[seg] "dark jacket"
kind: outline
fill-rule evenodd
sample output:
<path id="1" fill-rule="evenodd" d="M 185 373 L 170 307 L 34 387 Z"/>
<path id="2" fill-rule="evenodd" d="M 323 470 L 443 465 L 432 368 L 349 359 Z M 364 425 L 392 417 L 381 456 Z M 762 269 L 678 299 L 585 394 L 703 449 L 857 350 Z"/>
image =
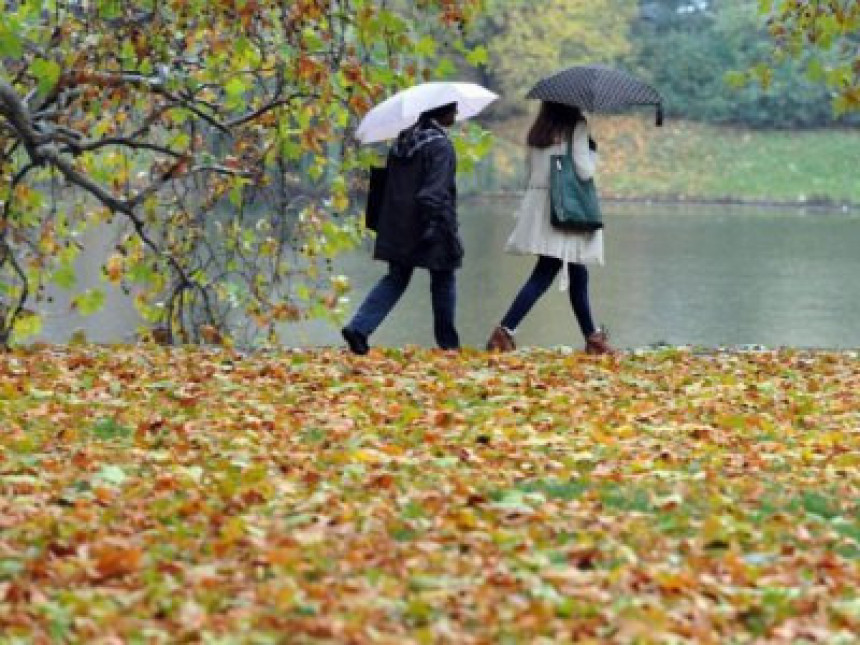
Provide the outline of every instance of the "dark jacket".
<path id="1" fill-rule="evenodd" d="M 459 237 L 456 210 L 456 155 L 452 144 L 441 127 L 433 121 L 419 124 L 403 132 L 389 152 L 387 164 L 388 174 L 378 222 L 374 257 L 380 260 L 433 270 L 452 270 L 460 267 L 463 255 L 463 248 Z"/>

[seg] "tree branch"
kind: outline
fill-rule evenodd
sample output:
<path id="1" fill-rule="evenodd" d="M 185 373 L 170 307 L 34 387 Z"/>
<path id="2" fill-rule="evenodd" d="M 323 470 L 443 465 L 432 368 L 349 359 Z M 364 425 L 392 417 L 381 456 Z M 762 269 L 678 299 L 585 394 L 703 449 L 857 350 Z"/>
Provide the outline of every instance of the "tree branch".
<path id="1" fill-rule="evenodd" d="M 188 174 L 192 174 L 213 173 L 231 176 L 236 176 L 250 179 L 256 176 L 254 173 L 247 171 L 227 167 L 221 165 L 210 164 L 206 165 L 195 166 L 189 170 Z"/>
<path id="2" fill-rule="evenodd" d="M 129 202 L 118 198 L 76 169 L 69 161 L 62 157 L 59 150 L 53 145 L 40 146 L 39 151 L 40 159 L 50 161 L 64 176 L 69 182 L 79 186 L 90 193 L 111 210 L 131 215 L 131 207 Z"/>
<path id="3" fill-rule="evenodd" d="M 85 152 L 91 152 L 109 146 L 119 146 L 137 150 L 148 150 L 178 159 L 184 157 L 183 153 L 171 149 L 165 146 L 143 141 L 136 141 L 132 139 L 123 137 L 111 137 L 100 140 L 81 143 L 71 140 L 61 140 L 67 145 L 60 152 L 69 152 L 75 155 L 81 154 Z"/>
<path id="4" fill-rule="evenodd" d="M 278 107 L 286 105 L 295 100 L 302 98 L 316 98 L 316 95 L 301 93 L 296 93 L 286 97 L 274 100 L 249 113 L 231 120 L 226 123 L 228 128 L 233 128 L 254 120 L 266 113 Z"/>
<path id="5" fill-rule="evenodd" d="M 0 347 L 8 347 L 13 324 L 20 316 L 29 297 L 29 281 L 25 273 L 8 242 L 8 227 L 4 224 L 8 221 L 15 188 L 37 164 L 30 162 L 18 171 L 13 177 L 10 183 L 10 197 L 3 205 L 2 227 L 0 227 L 0 266 L 8 261 L 21 282 L 21 290 L 14 308 L 6 311 L 0 310 L 3 320 L 0 320 Z"/>
<path id="6" fill-rule="evenodd" d="M 39 164 L 43 161 L 39 156 L 38 147 L 41 142 L 42 137 L 34 128 L 25 105 L 13 86 L 0 76 L 0 113 L 12 128 L 18 139 L 23 143 L 33 163 Z"/>

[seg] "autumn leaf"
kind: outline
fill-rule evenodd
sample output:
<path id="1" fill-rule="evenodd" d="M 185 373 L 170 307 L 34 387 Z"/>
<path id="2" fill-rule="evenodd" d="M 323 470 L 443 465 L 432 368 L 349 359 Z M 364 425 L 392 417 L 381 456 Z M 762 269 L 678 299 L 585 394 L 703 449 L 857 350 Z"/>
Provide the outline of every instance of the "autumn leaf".
<path id="1" fill-rule="evenodd" d="M 94 546 L 91 552 L 97 574 L 100 580 L 104 580 L 133 573 L 139 569 L 143 556 L 143 552 L 139 547 L 120 540 L 110 539 Z"/>
<path id="2" fill-rule="evenodd" d="M 500 356 L 468 349 L 457 355 L 415 348 L 376 350 L 364 358 L 330 349 L 245 354 L 222 348 L 80 347 L 37 348 L 0 355 L 0 473 L 0 633 L 51 639 L 61 627 L 68 641 L 94 640 L 109 632 L 126 641 L 154 633 L 217 633 L 232 637 L 278 640 L 288 628 L 297 639 L 358 640 L 371 631 L 381 639 L 419 642 L 444 632 L 455 642 L 564 642 L 568 640 L 733 642 L 813 640 L 849 642 L 857 630 L 860 547 L 857 415 L 860 404 L 860 364 L 854 352 L 769 351 L 696 353 L 671 349 L 624 354 L 614 360 L 538 349 Z"/>

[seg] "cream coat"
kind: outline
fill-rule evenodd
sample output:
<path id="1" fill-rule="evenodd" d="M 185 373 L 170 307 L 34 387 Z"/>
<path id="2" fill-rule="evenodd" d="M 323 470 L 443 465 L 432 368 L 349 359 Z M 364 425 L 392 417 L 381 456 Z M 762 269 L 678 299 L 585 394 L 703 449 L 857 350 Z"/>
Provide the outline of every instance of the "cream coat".
<path id="1" fill-rule="evenodd" d="M 545 149 L 528 148 L 528 182 L 524 197 L 516 214 L 517 223 L 504 249 L 509 253 L 543 255 L 558 258 L 565 262 L 575 262 L 585 264 L 603 264 L 603 230 L 592 232 L 564 232 L 553 227 L 550 221 L 550 157 L 566 153 L 566 143 L 560 143 Z M 579 122 L 574 130 L 573 143 L 573 155 L 574 167 L 579 177 L 586 180 L 594 176 L 597 154 L 588 148 L 588 129 L 585 122 Z M 568 286 L 568 271 L 561 270 L 560 290 L 566 290 Z"/>

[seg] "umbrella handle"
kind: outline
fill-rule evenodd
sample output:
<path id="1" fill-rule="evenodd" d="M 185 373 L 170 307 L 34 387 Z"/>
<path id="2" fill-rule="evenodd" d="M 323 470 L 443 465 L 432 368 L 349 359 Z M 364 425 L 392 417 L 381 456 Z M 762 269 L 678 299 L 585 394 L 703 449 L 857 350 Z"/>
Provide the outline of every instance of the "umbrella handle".
<path id="1" fill-rule="evenodd" d="M 664 116 L 662 103 L 658 103 L 656 110 L 656 126 L 660 128 L 663 124 L 663 120 Z"/>

